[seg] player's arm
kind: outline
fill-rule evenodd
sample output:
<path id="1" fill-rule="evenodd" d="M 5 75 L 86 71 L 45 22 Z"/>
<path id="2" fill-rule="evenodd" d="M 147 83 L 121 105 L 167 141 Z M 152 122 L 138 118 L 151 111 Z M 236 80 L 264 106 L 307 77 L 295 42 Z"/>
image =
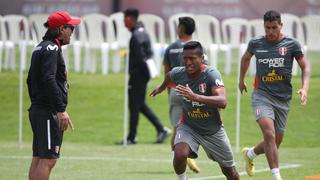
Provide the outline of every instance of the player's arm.
<path id="1" fill-rule="evenodd" d="M 164 79 L 165 79 L 167 74 L 170 70 L 169 64 L 164 64 Z M 170 88 L 171 87 L 167 86 L 167 87 L 168 92 L 167 90 L 169 96 L 170 92 Z"/>
<path id="2" fill-rule="evenodd" d="M 245 76 L 250 64 L 250 62 L 252 55 L 250 52 L 246 51 L 244 55 L 242 56 L 241 61 L 240 69 L 239 84 L 238 86 L 241 93 L 242 95 L 244 89 L 245 92 L 247 92 L 247 87 L 245 81 Z"/>
<path id="3" fill-rule="evenodd" d="M 298 63 L 300 67 L 302 72 L 301 76 L 302 84 L 302 88 L 301 88 L 296 92 L 300 95 L 301 99 L 301 104 L 304 105 L 307 103 L 307 95 L 309 86 L 310 72 L 310 65 L 308 61 L 303 57 L 305 56 L 301 56 L 297 58 L 296 58 Z"/>
<path id="4" fill-rule="evenodd" d="M 212 107 L 223 108 L 223 109 L 226 107 L 227 103 L 225 89 L 223 86 L 219 86 L 213 87 L 211 88 L 212 96 L 208 96 L 200 95 L 195 93 L 190 89 L 188 85 L 185 86 L 179 85 L 176 88 L 178 94 L 192 101 L 195 101 L 200 103 L 205 104 Z"/>
<path id="5" fill-rule="evenodd" d="M 154 89 L 149 95 L 150 96 L 157 96 L 155 95 L 159 94 L 164 91 L 171 81 L 170 74 L 170 72 L 168 72 L 165 76 L 165 78 L 160 86 Z"/>

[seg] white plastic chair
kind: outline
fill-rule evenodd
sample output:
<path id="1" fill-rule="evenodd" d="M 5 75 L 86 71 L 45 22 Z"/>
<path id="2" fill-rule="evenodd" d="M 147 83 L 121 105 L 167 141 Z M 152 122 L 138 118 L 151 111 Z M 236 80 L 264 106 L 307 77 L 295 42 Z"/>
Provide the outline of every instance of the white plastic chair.
<path id="1" fill-rule="evenodd" d="M 2 69 L 2 55 L 4 43 L 6 38 L 5 35 L 6 37 L 5 30 L 3 20 L 3 18 L 0 14 L 0 73 Z"/>
<path id="2" fill-rule="evenodd" d="M 237 48 L 239 49 L 239 55 L 238 62 L 240 62 L 241 57 L 245 51 L 247 47 L 247 44 L 246 44 L 249 40 L 249 35 L 248 20 L 241 18 L 229 18 L 222 21 L 222 32 L 224 45 L 223 43 L 222 47 L 226 52 L 226 57 L 225 72 L 228 76 L 231 72 L 231 67 L 232 63 L 231 59 L 232 49 Z"/>
<path id="3" fill-rule="evenodd" d="M 220 24 L 219 20 L 215 17 L 208 15 L 195 15 L 196 26 L 197 32 L 196 30 L 196 34 L 198 41 L 202 44 L 204 48 L 208 50 L 210 56 L 210 60 L 209 64 L 215 67 L 218 67 L 218 60 L 217 62 L 218 55 L 218 51 L 221 44 L 221 37 Z"/>
<path id="4" fill-rule="evenodd" d="M 195 15 L 190 13 L 179 13 L 175 14 L 169 17 L 168 22 L 170 37 L 170 43 L 174 42 L 178 39 L 177 32 L 177 27 L 179 23 L 179 18 L 182 17 L 190 17 L 194 19 L 195 19 Z M 197 39 L 196 34 L 196 32 L 194 32 L 193 36 L 193 40 L 196 40 Z"/>
<path id="5" fill-rule="evenodd" d="M 110 42 L 112 41 L 110 33 L 111 26 L 111 22 L 109 21 L 108 17 L 102 14 L 92 13 L 94 14 L 88 14 L 82 17 L 83 23 L 86 27 L 87 31 L 87 41 L 85 45 L 85 62 L 84 71 L 94 73 L 96 70 L 96 55 L 95 50 L 101 50 L 101 58 L 102 74 L 108 74 L 109 66 L 109 50 Z"/>
<path id="6" fill-rule="evenodd" d="M 320 42 L 319 44 L 320 36 L 320 15 L 309 15 L 307 16 L 301 17 L 302 24 L 304 25 L 305 29 L 306 38 L 305 40 L 306 46 L 306 50 L 309 51 L 320 51 Z"/>
<path id="7" fill-rule="evenodd" d="M 281 14 L 281 19 L 283 24 L 282 31 L 284 34 L 290 37 L 293 37 L 297 39 L 301 45 L 304 50 L 305 48 L 305 43 L 303 31 L 302 23 L 299 17 L 295 15 L 287 13 L 283 13 L 285 14 Z M 298 73 L 298 63 L 295 61 L 293 61 L 292 74 L 292 75 L 296 76 Z"/>
<path id="8" fill-rule="evenodd" d="M 26 17 L 21 15 L 7 15 L 3 17 L 4 23 L 7 28 L 6 34 L 7 38 L 4 45 L 5 47 L 5 56 L 4 69 L 8 69 L 10 65 L 11 70 L 15 70 L 16 65 L 15 64 L 15 46 L 18 46 L 20 51 L 20 57 L 21 69 L 25 71 L 26 65 L 26 50 L 28 42 L 29 36 L 29 27 L 28 22 Z"/>
<path id="9" fill-rule="evenodd" d="M 85 26 L 83 22 L 80 23 L 80 24 L 75 27 L 73 34 L 71 37 L 71 42 L 69 43 L 73 46 L 74 58 L 74 68 L 75 72 L 80 72 L 81 70 L 81 60 L 82 54 L 81 56 L 82 48 L 84 48 L 88 40 L 87 39 L 87 34 Z M 73 17 L 79 19 L 81 19 L 78 17 Z"/>
<path id="10" fill-rule="evenodd" d="M 166 46 L 165 41 L 165 35 L 164 22 L 162 18 L 158 16 L 151 14 L 142 14 L 139 16 L 139 20 L 144 24 L 146 30 L 149 35 L 154 54 L 154 58 L 157 68 L 158 72 L 162 71 L 161 70 L 162 65 L 162 61 L 161 54 Z"/>
<path id="11" fill-rule="evenodd" d="M 259 36 L 265 36 L 264 23 L 265 22 L 261 19 L 251 19 L 253 20 L 249 20 L 248 25 L 249 23 L 250 36 L 251 38 Z M 256 58 L 257 57 L 253 56 L 250 62 L 249 70 L 249 74 L 252 75 L 254 75 L 256 71 Z"/>
<path id="12" fill-rule="evenodd" d="M 114 28 L 113 30 L 114 34 L 113 40 L 114 39 L 116 40 L 111 44 L 111 48 L 114 52 L 113 63 L 112 68 L 113 72 L 118 73 L 121 69 L 121 60 L 125 58 L 124 56 L 128 51 L 128 46 L 131 35 L 131 34 L 125 26 L 124 23 L 124 15 L 122 12 L 118 12 L 110 15 L 109 18 Z"/>
<path id="13" fill-rule="evenodd" d="M 44 26 L 45 21 L 46 22 L 49 15 L 50 14 L 33 14 L 29 16 L 29 22 L 31 34 L 31 39 L 33 44 L 36 45 L 42 41 L 42 38 L 45 34 L 47 30 Z"/>

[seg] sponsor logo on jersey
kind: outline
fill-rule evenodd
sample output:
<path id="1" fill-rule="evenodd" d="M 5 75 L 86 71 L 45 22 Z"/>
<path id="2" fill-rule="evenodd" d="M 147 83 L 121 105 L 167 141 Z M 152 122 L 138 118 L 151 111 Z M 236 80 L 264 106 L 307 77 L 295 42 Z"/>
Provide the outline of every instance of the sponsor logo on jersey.
<path id="1" fill-rule="evenodd" d="M 224 86 L 223 80 L 221 79 L 216 79 L 215 82 L 217 86 Z"/>
<path id="2" fill-rule="evenodd" d="M 262 76 L 262 81 L 267 83 L 271 83 L 277 81 L 283 81 L 285 79 L 283 75 L 279 75 L 275 72 L 274 68 L 270 73 L 267 74 L 267 76 Z"/>
<path id="3" fill-rule="evenodd" d="M 268 52 L 268 50 L 256 50 L 257 53 L 263 53 Z"/>
<path id="4" fill-rule="evenodd" d="M 145 28 L 142 27 L 138 28 L 139 33 L 140 32 L 143 32 L 145 30 L 143 29 Z"/>
<path id="5" fill-rule="evenodd" d="M 268 64 L 270 68 L 271 67 L 284 67 L 284 58 L 272 58 L 268 59 L 270 58 L 266 58 L 264 59 L 258 59 L 258 63 Z"/>
<path id="6" fill-rule="evenodd" d="M 192 101 L 188 99 L 185 97 L 183 97 L 183 101 L 184 100 L 188 102 L 191 102 L 193 108 L 194 107 L 200 107 L 206 105 L 201 103 L 200 103 L 196 101 Z"/>
<path id="7" fill-rule="evenodd" d="M 42 49 L 42 47 L 40 46 L 38 46 L 34 48 L 33 51 L 38 51 Z"/>
<path id="8" fill-rule="evenodd" d="M 177 49 L 170 49 L 169 52 L 171 54 L 182 53 L 183 52 L 183 48 L 179 48 Z"/>
<path id="9" fill-rule="evenodd" d="M 209 117 L 210 116 L 210 112 L 203 112 L 199 109 L 201 108 L 198 108 L 190 112 L 188 112 L 188 116 L 194 119 L 205 119 Z"/>
<path id="10" fill-rule="evenodd" d="M 287 48 L 285 47 L 280 47 L 279 50 L 279 54 L 283 56 L 287 54 Z"/>
<path id="11" fill-rule="evenodd" d="M 45 48 L 49 51 L 53 50 L 58 51 L 58 49 L 59 49 L 57 45 L 50 45 L 50 44 Z"/>
<path id="12" fill-rule="evenodd" d="M 201 85 L 200 83 L 198 87 L 199 91 L 199 92 L 204 93 L 206 92 L 206 84 L 205 83 L 201 83 Z"/>

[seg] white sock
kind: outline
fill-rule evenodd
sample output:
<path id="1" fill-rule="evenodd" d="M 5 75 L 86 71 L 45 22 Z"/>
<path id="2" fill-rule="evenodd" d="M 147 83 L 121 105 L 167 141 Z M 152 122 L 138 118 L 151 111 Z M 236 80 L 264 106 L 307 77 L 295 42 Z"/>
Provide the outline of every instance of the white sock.
<path id="1" fill-rule="evenodd" d="M 278 168 L 275 168 L 271 169 L 271 171 L 273 180 L 275 180 L 277 176 L 280 176 L 280 169 Z"/>
<path id="2" fill-rule="evenodd" d="M 176 176 L 178 176 L 178 180 L 187 180 L 186 171 L 185 172 L 179 175 Z"/>
<path id="3" fill-rule="evenodd" d="M 249 149 L 247 153 L 248 157 L 251 159 L 253 159 L 257 156 L 254 151 L 254 148 L 253 147 Z"/>

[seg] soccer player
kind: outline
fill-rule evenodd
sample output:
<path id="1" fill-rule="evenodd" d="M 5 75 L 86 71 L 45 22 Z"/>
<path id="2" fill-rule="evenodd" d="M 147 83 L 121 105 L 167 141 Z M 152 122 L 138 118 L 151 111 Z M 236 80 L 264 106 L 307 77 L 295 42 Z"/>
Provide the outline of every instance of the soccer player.
<path id="1" fill-rule="evenodd" d="M 165 90 L 171 81 L 176 84 L 176 90 L 179 96 L 183 96 L 183 112 L 181 120 L 177 126 L 174 144 L 174 158 L 173 162 L 174 168 L 179 180 L 186 180 L 186 166 L 188 157 L 197 158 L 199 146 L 201 145 L 209 158 L 218 163 L 224 175 L 230 180 L 239 180 L 239 175 L 235 168 L 235 163 L 229 140 L 226 133 L 219 113 L 219 108 L 225 108 L 227 104 L 224 85 L 219 72 L 215 67 L 207 66 L 204 62 L 204 58 L 203 49 L 200 43 L 195 41 L 190 41 L 185 44 L 183 50 L 183 58 L 184 66 L 175 68 L 168 72 L 164 80 L 160 86 L 152 91 L 151 96 L 155 96 Z"/>
<path id="2" fill-rule="evenodd" d="M 193 32 L 195 31 L 195 22 L 193 18 L 189 17 L 180 17 L 178 25 L 177 32 L 179 39 L 175 42 L 170 45 L 165 51 L 163 64 L 164 66 L 164 75 L 166 76 L 167 73 L 175 67 L 183 66 L 183 47 L 186 42 L 191 41 Z M 176 129 L 176 125 L 177 125 L 182 114 L 182 97 L 177 95 L 174 84 L 170 83 L 167 88 L 168 90 L 170 108 L 169 109 L 171 123 L 172 127 L 174 127 L 173 131 L 173 135 L 171 139 L 171 147 L 173 151 L 174 140 Z M 188 158 L 187 163 L 190 169 L 198 174 L 200 172 L 200 168 L 198 167 L 193 159 Z"/>
<path id="3" fill-rule="evenodd" d="M 127 139 L 127 144 L 136 144 L 137 142 L 136 138 L 137 134 L 137 130 L 139 118 L 139 112 L 143 113 L 156 129 L 157 131 L 157 138 L 156 143 L 163 143 L 168 136 L 171 132 L 168 128 L 164 127 L 159 119 L 149 107 L 146 103 L 145 100 L 147 85 L 150 79 L 149 72 L 145 61 L 152 57 L 152 52 L 150 40 L 149 36 L 145 30 L 143 24 L 138 21 L 139 12 L 138 9 L 133 8 L 129 8 L 124 11 L 124 23 L 126 27 L 132 34 L 129 44 L 129 72 L 130 76 L 129 81 L 129 88 L 128 92 L 129 96 L 130 123 L 130 128 L 129 133 Z M 123 142 L 117 143 L 122 144 Z"/>
<path id="4" fill-rule="evenodd" d="M 243 148 L 242 152 L 246 163 L 246 170 L 248 175 L 252 176 L 255 170 L 253 160 L 257 155 L 265 153 L 272 175 L 272 180 L 282 180 L 279 168 L 278 149 L 283 139 L 292 95 L 291 75 L 292 69 L 293 59 L 296 59 L 302 71 L 302 87 L 297 92 L 301 98 L 301 104 L 304 105 L 307 103 L 307 96 L 310 72 L 309 64 L 304 57 L 301 45 L 295 39 L 286 36 L 281 33 L 282 23 L 280 13 L 270 9 L 264 15 L 264 22 L 265 36 L 253 38 L 249 43 L 247 50 L 241 60 L 241 67 L 239 81 L 239 89 L 241 93 L 247 92 L 247 86 L 245 82 L 245 75 L 250 63 L 251 58 L 254 54 L 256 58 L 256 70 L 254 89 L 252 96 L 252 106 L 256 121 L 260 127 L 263 135 L 263 141 L 250 148 Z"/>
<path id="5" fill-rule="evenodd" d="M 29 94 L 31 101 L 31 106 L 29 110 L 29 117 L 33 133 L 33 156 L 29 171 L 29 179 L 34 180 L 38 179 L 45 180 L 49 179 L 50 173 L 60 155 L 60 150 L 62 142 L 63 132 L 68 129 L 69 126 L 73 128 L 71 120 L 66 110 L 67 105 L 68 93 L 67 73 L 65 63 L 62 55 L 61 46 L 70 43 L 70 38 L 74 29 L 74 25 L 78 25 L 80 23 L 80 19 L 73 19 L 66 11 L 60 11 L 50 14 L 44 25 L 48 30 L 44 36 L 43 41 L 38 44 L 33 51 L 27 81 Z"/>

